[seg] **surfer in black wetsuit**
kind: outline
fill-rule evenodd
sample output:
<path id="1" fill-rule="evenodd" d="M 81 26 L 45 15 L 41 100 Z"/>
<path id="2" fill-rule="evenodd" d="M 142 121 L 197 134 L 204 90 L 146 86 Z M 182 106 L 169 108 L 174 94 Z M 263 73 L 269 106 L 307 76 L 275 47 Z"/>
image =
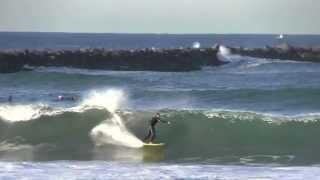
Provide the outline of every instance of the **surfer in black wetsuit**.
<path id="1" fill-rule="evenodd" d="M 170 124 L 170 122 L 169 121 L 165 121 L 160 118 L 160 114 L 158 112 L 150 121 L 150 125 L 149 130 L 147 135 L 144 139 L 144 141 L 150 140 L 149 141 L 149 143 L 153 143 L 153 139 L 154 140 L 156 136 L 155 126 L 160 120 L 160 122 Z"/>

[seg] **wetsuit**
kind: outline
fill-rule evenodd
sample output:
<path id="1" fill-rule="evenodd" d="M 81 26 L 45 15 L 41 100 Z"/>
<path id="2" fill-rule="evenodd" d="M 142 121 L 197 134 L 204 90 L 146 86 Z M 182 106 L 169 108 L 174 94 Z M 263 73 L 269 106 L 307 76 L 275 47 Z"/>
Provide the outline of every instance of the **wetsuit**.
<path id="1" fill-rule="evenodd" d="M 154 140 L 156 136 L 155 125 L 160 121 L 164 123 L 168 123 L 169 122 L 160 119 L 160 117 L 156 117 L 156 116 L 152 118 L 150 122 L 150 126 L 149 129 L 148 134 L 144 139 L 145 141 L 149 139 L 150 139 L 150 142 L 154 142 L 152 141 Z M 151 136 L 151 140 L 150 138 Z"/>

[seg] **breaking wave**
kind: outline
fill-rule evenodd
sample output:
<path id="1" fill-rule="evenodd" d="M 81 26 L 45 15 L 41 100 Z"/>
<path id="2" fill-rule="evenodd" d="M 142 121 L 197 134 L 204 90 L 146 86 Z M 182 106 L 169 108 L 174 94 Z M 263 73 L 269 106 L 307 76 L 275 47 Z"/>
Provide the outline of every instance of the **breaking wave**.
<path id="1" fill-rule="evenodd" d="M 18 116 L 11 119 L 1 111 L 0 130 L 0 158 L 5 159 L 15 158 L 20 160 L 30 159 L 34 160 L 61 159 L 100 159 L 120 157 L 133 158 L 140 149 L 131 150 L 142 146 L 142 141 L 148 126 L 148 121 L 155 111 L 131 110 L 124 110 L 120 108 L 121 102 L 125 96 L 121 90 L 109 90 L 104 92 L 93 92 L 77 107 L 64 110 L 40 106 L 31 108 L 34 113 L 25 113 L 25 118 L 22 114 L 20 120 Z M 242 111 L 212 110 L 177 110 L 161 109 L 162 118 L 173 123 L 169 126 L 161 123 L 157 128 L 157 141 L 167 143 L 165 160 L 176 159 L 202 159 L 227 162 L 242 161 L 249 162 L 262 161 L 289 162 L 320 162 L 320 157 L 317 153 L 320 149 L 320 143 L 314 139 L 320 136 L 320 114 L 316 113 L 293 116 L 284 116 Z M 13 106 L 15 112 L 19 111 L 17 107 Z M 9 106 L 4 107 L 11 111 Z"/>

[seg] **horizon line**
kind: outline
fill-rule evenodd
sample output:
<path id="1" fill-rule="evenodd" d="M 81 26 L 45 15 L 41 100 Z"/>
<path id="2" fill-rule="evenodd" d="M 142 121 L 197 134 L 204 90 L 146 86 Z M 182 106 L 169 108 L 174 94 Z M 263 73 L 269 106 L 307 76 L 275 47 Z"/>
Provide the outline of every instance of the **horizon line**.
<path id="1" fill-rule="evenodd" d="M 119 35 L 123 34 L 128 35 L 281 35 L 279 34 L 286 35 L 320 35 L 320 33 L 209 33 L 211 32 L 205 33 L 177 33 L 157 32 L 76 32 L 52 31 L 9 31 L 3 30 L 5 31 L 0 30 L 0 33 L 44 33 L 69 34 L 112 34 Z"/>

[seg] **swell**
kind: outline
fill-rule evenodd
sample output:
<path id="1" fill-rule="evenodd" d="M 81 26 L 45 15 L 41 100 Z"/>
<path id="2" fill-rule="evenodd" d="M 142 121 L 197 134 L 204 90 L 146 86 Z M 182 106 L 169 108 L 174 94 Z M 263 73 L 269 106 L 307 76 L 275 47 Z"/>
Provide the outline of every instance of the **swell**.
<path id="1" fill-rule="evenodd" d="M 201 111 L 161 110 L 162 118 L 172 122 L 170 126 L 163 124 L 157 125 L 157 141 L 167 143 L 165 160 L 174 160 L 195 158 L 206 159 L 224 159 L 221 161 L 234 161 L 255 158 L 262 161 L 269 159 L 289 163 L 313 163 L 320 162 L 320 157 L 318 153 L 320 149 L 320 143 L 316 140 L 320 133 L 320 114 L 315 114 L 296 116 L 279 116 L 250 112 L 228 111 Z M 116 145 L 107 144 L 97 147 L 89 133 L 106 119 L 110 121 L 111 114 L 106 110 L 91 108 L 81 112 L 65 112 L 53 115 L 43 115 L 28 121 L 9 122 L 2 119 L 0 123 L 0 134 L 1 138 L 0 153 L 2 160 L 9 157 L 24 158 L 18 153 L 26 151 L 26 147 L 32 149 L 32 160 L 81 159 L 104 159 L 108 158 L 115 159 L 119 158 L 119 153 L 125 154 L 128 159 L 132 158 L 131 154 L 133 150 L 129 148 L 123 148 L 117 149 Z M 118 111 L 117 113 L 122 119 L 128 129 L 136 136 L 142 140 L 148 127 L 148 121 L 155 112 L 151 111 Z M 237 160 L 233 159 L 238 156 Z"/>
<path id="2" fill-rule="evenodd" d="M 317 115 L 287 116 L 279 116 L 259 114 L 251 112 L 244 112 L 222 111 L 213 112 L 193 111 L 172 111 L 167 114 L 166 120 L 172 121 L 172 127 L 159 126 L 159 141 L 168 143 L 168 158 L 182 158 L 191 157 L 206 158 L 236 156 L 269 155 L 275 155 L 284 156 L 291 155 L 295 157 L 295 161 L 314 161 L 319 162 L 320 158 L 317 152 L 320 150 L 320 144 L 316 139 L 320 134 L 320 117 Z M 142 135 L 143 128 L 136 131 Z"/>
<path id="3" fill-rule="evenodd" d="M 149 109 L 168 108 L 181 109 L 185 108 L 194 109 L 203 109 L 222 108 L 233 109 L 250 110 L 262 112 L 274 112 L 284 114 L 297 114 L 309 112 L 317 112 L 320 100 L 319 97 L 319 88 L 282 88 L 278 89 L 223 89 L 183 90 L 167 90 L 155 89 L 136 91 L 131 93 L 131 97 L 138 105 L 137 107 L 144 109 L 148 108 Z"/>
<path id="4" fill-rule="evenodd" d="M 1 141 L 4 141 L 17 144 L 24 143 L 32 145 L 42 144 L 43 143 L 67 145 L 88 144 L 92 144 L 88 136 L 88 132 L 95 126 L 110 116 L 109 112 L 96 109 L 89 109 L 82 112 L 76 112 L 68 111 L 55 114 L 43 114 L 36 118 L 22 121 L 16 121 L 12 122 L 5 119 L 0 119 L 1 125 L 0 127 Z"/>
<path id="5" fill-rule="evenodd" d="M 179 77 L 173 78 L 170 83 L 165 82 L 169 77 L 169 75 L 164 76 L 147 78 L 146 76 L 134 74 L 129 75 L 118 73 L 112 74 L 111 72 L 104 75 L 100 74 L 96 76 L 88 76 L 80 74 L 47 73 L 45 76 L 34 72 L 30 73 L 18 73 L 0 78 L 1 83 L 5 84 L 9 87 L 8 90 L 2 88 L 3 95 L 0 95 L 0 101 L 6 101 L 12 88 L 23 90 L 27 88 L 32 90 L 37 89 L 42 89 L 44 97 L 54 99 L 48 96 L 58 95 L 67 92 L 76 92 L 75 96 L 82 96 L 77 92 L 91 89 L 92 87 L 103 88 L 110 86 L 117 87 L 126 87 L 128 90 L 133 101 L 137 101 L 141 104 L 149 104 L 157 100 L 164 100 L 169 101 L 173 99 L 178 103 L 181 99 L 185 101 L 179 104 L 173 103 L 173 105 L 178 105 L 183 107 L 187 103 L 199 108 L 216 107 L 220 106 L 230 108 L 239 108 L 234 106 L 228 106 L 234 104 L 238 106 L 243 106 L 251 108 L 250 105 L 254 105 L 259 104 L 259 107 L 268 109 L 272 106 L 279 106 L 279 108 L 299 110 L 298 108 L 314 111 L 318 109 L 320 100 L 318 95 L 320 90 L 315 79 L 316 75 L 308 82 L 299 85 L 285 84 L 277 85 L 280 83 L 272 81 L 270 85 L 260 84 L 244 85 L 239 78 L 238 85 L 230 85 L 230 83 L 224 83 L 207 80 L 202 82 L 204 84 L 194 83 L 186 78 L 179 82 Z M 19 98 L 24 99 L 28 98 L 37 99 L 36 93 L 31 93 L 26 96 L 23 93 Z M 158 82 L 162 84 L 162 87 L 157 86 Z M 52 93 L 47 93 L 49 88 Z M 173 82 L 176 87 L 173 90 Z M 208 78 L 204 76 L 200 79 Z M 263 109 L 253 109 L 261 111 Z M 20 96 L 18 92 L 16 96 Z M 303 108 L 300 104 L 304 104 Z"/>
<path id="6" fill-rule="evenodd" d="M 57 113 L 45 113 L 34 119 L 19 121 L 9 121 L 0 117 L 0 142 L 0 155 L 1 159 L 18 160 L 45 160 L 68 159 L 86 159 L 90 154 L 90 150 L 95 146 L 89 135 L 92 128 L 93 128 L 107 118 L 110 117 L 110 113 L 93 108 L 79 112 L 73 111 L 68 111 Z"/>

